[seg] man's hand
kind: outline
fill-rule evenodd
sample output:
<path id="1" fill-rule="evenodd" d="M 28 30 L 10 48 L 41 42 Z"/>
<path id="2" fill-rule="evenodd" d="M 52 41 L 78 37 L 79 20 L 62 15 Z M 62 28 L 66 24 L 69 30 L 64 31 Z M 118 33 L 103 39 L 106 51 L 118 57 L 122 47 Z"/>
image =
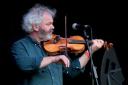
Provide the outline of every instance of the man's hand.
<path id="1" fill-rule="evenodd" d="M 63 63 L 65 66 L 65 67 L 69 67 L 70 66 L 70 62 L 68 58 L 69 57 L 67 57 L 64 55 L 59 55 L 54 57 L 56 58 L 52 61 L 55 62 Z"/>
<path id="2" fill-rule="evenodd" d="M 101 39 L 96 39 L 92 40 L 93 44 L 91 46 L 92 51 L 94 52 L 101 48 L 104 44 L 104 41 Z"/>

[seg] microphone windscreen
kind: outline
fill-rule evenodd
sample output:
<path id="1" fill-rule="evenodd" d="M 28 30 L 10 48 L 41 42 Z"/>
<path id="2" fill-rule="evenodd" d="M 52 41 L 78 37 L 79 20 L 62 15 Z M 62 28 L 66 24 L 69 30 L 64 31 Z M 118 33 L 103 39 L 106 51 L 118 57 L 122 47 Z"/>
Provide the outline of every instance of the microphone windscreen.
<path id="1" fill-rule="evenodd" d="M 77 25 L 77 23 L 73 23 L 72 26 L 73 29 L 76 30 L 77 30 L 78 23 Z"/>

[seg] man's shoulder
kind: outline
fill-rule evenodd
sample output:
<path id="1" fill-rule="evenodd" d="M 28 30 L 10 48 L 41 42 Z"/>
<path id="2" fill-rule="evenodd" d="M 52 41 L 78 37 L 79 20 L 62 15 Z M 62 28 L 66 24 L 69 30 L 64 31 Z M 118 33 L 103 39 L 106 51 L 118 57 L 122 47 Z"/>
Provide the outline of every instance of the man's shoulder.
<path id="1" fill-rule="evenodd" d="M 31 46 L 31 42 L 27 36 L 23 37 L 19 39 L 13 43 L 12 44 L 10 47 L 12 50 L 24 48 L 30 48 Z"/>
<path id="2" fill-rule="evenodd" d="M 27 42 L 28 44 L 29 38 L 28 40 L 28 36 L 25 36 L 17 40 L 12 44 L 16 44 L 25 43 Z"/>

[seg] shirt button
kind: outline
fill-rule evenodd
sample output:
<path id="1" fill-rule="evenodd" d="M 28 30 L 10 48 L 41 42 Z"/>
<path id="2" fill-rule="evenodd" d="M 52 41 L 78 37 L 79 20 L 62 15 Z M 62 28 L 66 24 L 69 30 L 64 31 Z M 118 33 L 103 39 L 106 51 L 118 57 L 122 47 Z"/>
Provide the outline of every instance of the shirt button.
<path id="1" fill-rule="evenodd" d="M 68 74 L 70 72 L 67 71 L 66 73 Z"/>
<path id="2" fill-rule="evenodd" d="M 54 79 L 54 77 L 52 76 L 53 81 Z"/>
<path id="3" fill-rule="evenodd" d="M 81 69 L 78 67 L 76 67 L 76 69 Z"/>

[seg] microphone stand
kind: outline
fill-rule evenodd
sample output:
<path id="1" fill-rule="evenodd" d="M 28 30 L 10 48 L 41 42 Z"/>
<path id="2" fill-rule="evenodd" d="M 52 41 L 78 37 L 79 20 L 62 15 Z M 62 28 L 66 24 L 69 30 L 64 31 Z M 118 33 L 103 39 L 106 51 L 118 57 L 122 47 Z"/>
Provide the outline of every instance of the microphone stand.
<path id="1" fill-rule="evenodd" d="M 99 85 L 98 81 L 98 77 L 95 65 L 94 65 L 92 57 L 92 48 L 89 47 L 89 43 L 88 36 L 86 32 L 86 30 L 84 30 L 84 33 L 85 37 L 87 38 L 85 42 L 86 42 L 88 50 L 89 50 L 91 63 L 91 71 L 93 72 L 95 80 L 96 80 L 96 84 Z M 92 84 L 94 85 L 94 80 L 92 76 Z M 92 34 L 92 33 L 91 32 L 91 34 Z M 88 37 L 86 37 L 86 36 L 87 36 Z M 91 37 L 92 37 L 92 36 L 91 35 Z"/>

